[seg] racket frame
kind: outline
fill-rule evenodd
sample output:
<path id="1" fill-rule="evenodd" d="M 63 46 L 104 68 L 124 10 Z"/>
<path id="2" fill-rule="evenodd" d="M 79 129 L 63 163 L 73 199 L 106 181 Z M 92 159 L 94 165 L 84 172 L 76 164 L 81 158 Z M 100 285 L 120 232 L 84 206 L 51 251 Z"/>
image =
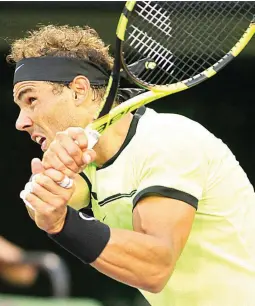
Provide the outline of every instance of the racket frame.
<path id="1" fill-rule="evenodd" d="M 125 63 L 122 50 L 123 41 L 125 40 L 125 34 L 128 24 L 128 19 L 135 7 L 136 1 L 127 1 L 119 20 L 116 32 L 117 39 L 120 43 L 119 47 L 118 61 L 120 60 L 123 68 L 132 81 L 140 87 L 148 89 L 148 91 L 132 98 L 111 109 L 108 113 L 97 119 L 89 126 L 92 130 L 96 130 L 100 135 L 110 126 L 115 123 L 128 113 L 133 111 L 142 106 L 161 98 L 187 89 L 199 84 L 215 75 L 217 73 L 224 67 L 232 61 L 235 57 L 239 55 L 249 42 L 255 33 L 255 19 L 254 17 L 249 26 L 238 42 L 235 45 L 225 56 L 209 68 L 193 77 L 177 83 L 162 86 L 156 85 L 151 86 L 135 78 L 129 71 Z M 112 85 L 112 76 L 111 76 L 106 91 L 108 94 L 111 89 Z"/>

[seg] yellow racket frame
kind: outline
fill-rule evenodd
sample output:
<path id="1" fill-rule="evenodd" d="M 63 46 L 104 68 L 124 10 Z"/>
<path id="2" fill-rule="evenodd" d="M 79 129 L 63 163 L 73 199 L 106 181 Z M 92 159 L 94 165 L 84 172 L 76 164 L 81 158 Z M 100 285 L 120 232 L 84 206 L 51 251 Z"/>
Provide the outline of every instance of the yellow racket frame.
<path id="1" fill-rule="evenodd" d="M 241 38 L 229 52 L 220 60 L 212 66 L 196 76 L 192 78 L 173 84 L 161 86 L 146 86 L 148 91 L 124 102 L 111 110 L 108 114 L 94 121 L 90 126 L 91 129 L 96 130 L 100 135 L 110 126 L 116 122 L 129 112 L 131 112 L 144 105 L 161 98 L 190 88 L 212 77 L 239 54 L 249 42 L 255 33 L 255 20 L 253 20 Z M 136 1 L 127 1 L 124 10 L 120 17 L 116 32 L 118 38 L 124 41 L 125 37 L 125 34 L 128 22 L 128 13 L 131 13 L 135 6 Z M 125 66 L 124 60 L 122 59 L 123 68 L 132 80 L 141 87 L 145 87 L 143 83 L 133 77 Z M 112 81 L 111 76 L 110 78 L 106 92 L 109 91 Z"/>

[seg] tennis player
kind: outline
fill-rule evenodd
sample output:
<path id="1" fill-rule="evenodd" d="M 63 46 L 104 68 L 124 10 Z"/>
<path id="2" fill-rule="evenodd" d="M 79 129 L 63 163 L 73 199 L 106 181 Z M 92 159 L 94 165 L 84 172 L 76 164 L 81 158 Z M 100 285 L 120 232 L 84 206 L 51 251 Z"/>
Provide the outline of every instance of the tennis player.
<path id="1" fill-rule="evenodd" d="M 107 48 L 93 29 L 63 26 L 46 26 L 13 43 L 9 59 L 17 63 L 14 78 L 14 100 L 21 109 L 16 124 L 17 129 L 28 132 L 33 140 L 40 144 L 44 153 L 42 161 L 36 158 L 32 162 L 33 180 L 20 195 L 32 209 L 28 207 L 30 214 L 38 227 L 46 232 L 48 236 L 85 263 L 90 264 L 99 271 L 121 282 L 139 289 L 152 306 L 255 306 L 255 200 L 254 189 L 235 157 L 224 143 L 198 123 L 177 114 L 159 114 L 151 109 L 142 107 L 133 115 L 128 114 L 106 130 L 93 149 L 88 149 L 88 139 L 83 129 L 96 117 L 112 65 L 112 61 Z M 96 164 L 97 172 L 92 171 Z"/>

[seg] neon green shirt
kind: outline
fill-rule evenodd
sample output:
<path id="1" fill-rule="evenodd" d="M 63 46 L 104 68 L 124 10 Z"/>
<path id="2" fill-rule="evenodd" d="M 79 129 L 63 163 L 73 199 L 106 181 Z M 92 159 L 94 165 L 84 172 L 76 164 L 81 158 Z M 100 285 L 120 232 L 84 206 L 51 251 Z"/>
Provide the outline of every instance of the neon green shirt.
<path id="1" fill-rule="evenodd" d="M 141 198 L 152 194 L 156 194 L 180 200 L 197 208 L 195 219 L 188 241 L 176 265 L 174 272 L 162 292 L 154 294 L 140 290 L 152 306 L 255 306 L 255 199 L 254 190 L 246 175 L 227 146 L 221 141 L 199 124 L 183 116 L 172 114 L 158 114 L 150 109 L 141 108 L 134 117 L 127 138 L 117 154 L 91 177 L 89 166 L 85 171 L 86 177 L 92 184 L 92 209 L 96 218 L 114 228 L 120 228 L 132 230 L 132 210 Z"/>

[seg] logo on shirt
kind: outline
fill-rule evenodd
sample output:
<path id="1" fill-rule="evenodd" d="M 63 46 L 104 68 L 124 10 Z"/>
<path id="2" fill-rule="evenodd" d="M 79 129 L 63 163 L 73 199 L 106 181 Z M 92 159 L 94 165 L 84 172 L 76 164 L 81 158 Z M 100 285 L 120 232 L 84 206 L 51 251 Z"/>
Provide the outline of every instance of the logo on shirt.
<path id="1" fill-rule="evenodd" d="M 80 219 L 81 218 L 84 220 L 88 221 L 97 220 L 93 217 L 92 217 L 85 215 L 81 212 L 79 212 Z"/>

